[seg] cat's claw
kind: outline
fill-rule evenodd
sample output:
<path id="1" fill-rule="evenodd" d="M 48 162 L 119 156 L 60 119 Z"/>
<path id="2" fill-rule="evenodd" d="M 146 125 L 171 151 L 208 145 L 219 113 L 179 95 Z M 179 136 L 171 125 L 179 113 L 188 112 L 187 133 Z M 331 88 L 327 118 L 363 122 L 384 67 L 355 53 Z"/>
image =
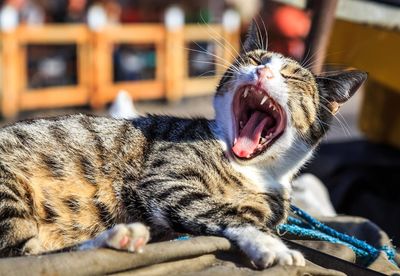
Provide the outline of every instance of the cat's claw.
<path id="1" fill-rule="evenodd" d="M 257 258 L 253 261 L 257 268 L 264 269 L 272 266 L 275 264 L 293 266 L 305 266 L 305 259 L 301 253 L 295 250 L 285 249 L 286 250 L 278 251 L 268 250 L 262 253 L 260 257 Z"/>
<path id="2" fill-rule="evenodd" d="M 149 241 L 150 235 L 148 228 L 144 225 L 140 223 L 133 223 L 131 224 L 118 224 L 108 231 L 106 239 L 104 241 L 105 246 L 116 249 L 121 250 L 132 252 L 137 252 L 141 253 L 145 244 Z"/>

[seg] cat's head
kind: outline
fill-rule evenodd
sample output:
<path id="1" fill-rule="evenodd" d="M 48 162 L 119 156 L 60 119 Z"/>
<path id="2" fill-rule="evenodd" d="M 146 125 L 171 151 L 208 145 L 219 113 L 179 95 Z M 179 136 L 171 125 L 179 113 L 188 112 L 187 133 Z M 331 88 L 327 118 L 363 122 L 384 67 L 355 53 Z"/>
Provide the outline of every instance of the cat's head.
<path id="1" fill-rule="evenodd" d="M 221 80 L 214 101 L 214 105 L 216 113 L 216 122 L 222 131 L 222 135 L 231 156 L 238 162 L 244 165 L 276 162 L 281 158 L 288 166 L 302 160 L 315 146 L 319 142 L 326 131 L 332 118 L 340 106 L 354 94 L 367 77 L 366 73 L 354 70 L 350 71 L 345 71 L 332 75 L 321 77 L 316 76 L 297 62 L 279 54 L 267 51 L 262 45 L 261 36 L 253 22 L 240 55 Z"/>

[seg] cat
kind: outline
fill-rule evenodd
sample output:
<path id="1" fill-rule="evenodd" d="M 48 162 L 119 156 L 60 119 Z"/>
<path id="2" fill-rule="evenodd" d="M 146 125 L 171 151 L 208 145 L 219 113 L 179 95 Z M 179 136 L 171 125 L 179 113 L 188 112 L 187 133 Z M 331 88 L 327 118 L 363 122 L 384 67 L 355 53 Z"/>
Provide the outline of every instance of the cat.
<path id="1" fill-rule="evenodd" d="M 367 77 L 366 73 L 357 70 L 345 71 L 326 77 L 318 77 L 295 61 L 267 50 L 263 45 L 259 30 L 252 24 L 240 54 L 225 73 L 217 88 L 214 101 L 215 120 L 199 118 L 187 119 L 165 116 L 145 116 L 130 120 L 78 115 L 22 121 L 0 129 L 0 252 L 2 256 L 37 254 L 73 246 L 79 250 L 101 247 L 107 247 L 140 252 L 149 240 L 170 232 L 183 232 L 195 235 L 214 235 L 226 237 L 240 248 L 258 268 L 263 269 L 276 264 L 304 266 L 306 261 L 300 252 L 290 249 L 274 233 L 275 227 L 286 220 L 290 204 L 291 179 L 308 159 L 328 128 L 328 124 L 339 107 L 351 97 Z"/>

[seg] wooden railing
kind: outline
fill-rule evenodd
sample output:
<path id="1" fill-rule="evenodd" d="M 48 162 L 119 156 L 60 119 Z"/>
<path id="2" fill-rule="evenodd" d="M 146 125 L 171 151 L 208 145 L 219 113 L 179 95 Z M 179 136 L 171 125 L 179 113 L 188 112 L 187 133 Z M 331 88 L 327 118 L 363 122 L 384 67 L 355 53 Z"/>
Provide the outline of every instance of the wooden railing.
<path id="1" fill-rule="evenodd" d="M 192 77 L 190 78 L 186 75 L 183 82 L 183 96 L 200 95 L 207 91 L 212 91 L 215 89 L 215 85 L 219 80 L 221 75 L 229 65 L 233 58 L 238 55 L 239 43 L 238 37 L 232 39 L 230 32 L 224 30 L 221 25 L 211 25 L 206 27 L 199 25 L 188 25 L 184 27 L 184 33 L 183 35 L 185 44 L 194 41 L 200 41 L 215 42 L 216 51 L 215 51 L 214 55 L 218 56 L 213 58 L 216 64 L 215 69 L 215 76 L 209 77 Z M 184 60 L 188 60 L 188 48 L 184 53 L 186 54 Z M 186 74 L 188 71 L 187 66 L 184 66 Z"/>
<path id="2" fill-rule="evenodd" d="M 133 25 L 111 26 L 105 28 L 100 32 L 95 33 L 93 47 L 94 92 L 91 101 L 92 106 L 96 107 L 101 106 L 113 100 L 119 90 L 123 89 L 130 92 L 132 97 L 137 100 L 146 99 L 163 98 L 165 94 L 165 82 L 164 69 L 166 51 L 165 46 L 165 40 L 166 32 L 164 26 L 157 24 L 142 24 L 140 25 Z M 113 59 L 112 61 L 113 46 L 119 43 L 128 44 L 151 44 L 155 46 L 156 58 L 156 71 L 154 80 L 143 80 L 113 83 Z"/>
<path id="3" fill-rule="evenodd" d="M 91 88 L 91 71 L 89 51 L 90 51 L 90 34 L 85 26 L 75 25 L 70 26 L 60 25 L 49 25 L 38 27 L 21 26 L 11 32 L 2 33 L 1 37 L 2 49 L 2 64 L 1 68 L 3 77 L 1 90 L 2 94 L 2 114 L 7 117 L 16 115 L 18 111 L 23 110 L 52 107 L 59 107 L 75 105 L 86 105 L 89 99 Z M 48 45 L 61 44 L 77 44 L 77 70 L 78 84 L 75 86 L 66 86 L 37 89 L 28 89 L 27 58 L 27 44 L 47 44 Z"/>
<path id="4" fill-rule="evenodd" d="M 2 45 L 1 60 L 2 79 L 1 90 L 2 95 L 1 112 L 4 117 L 12 117 L 22 110 L 84 105 L 89 104 L 97 109 L 112 101 L 119 90 L 123 89 L 129 92 L 133 98 L 137 100 L 163 98 L 174 101 L 186 97 L 214 92 L 218 77 L 196 78 L 189 78 L 187 71 L 188 52 L 186 43 L 193 41 L 210 41 L 216 43 L 216 55 L 228 62 L 232 61 L 237 53 L 239 46 L 239 30 L 233 31 L 225 31 L 222 25 L 187 25 L 170 30 L 162 24 L 136 24 L 108 26 L 96 31 L 91 30 L 85 25 L 74 25 L 17 26 L 14 30 L 1 33 L 0 40 Z M 28 89 L 27 58 L 27 48 L 28 44 L 54 45 L 71 44 L 77 45 L 77 86 L 63 86 L 35 89 Z M 150 44 L 155 46 L 156 61 L 155 78 L 151 80 L 144 80 L 114 83 L 113 78 L 113 45 L 122 43 L 127 44 Z M 216 74 L 222 73 L 223 67 L 217 66 Z M 217 64 L 222 62 L 215 60 Z"/>

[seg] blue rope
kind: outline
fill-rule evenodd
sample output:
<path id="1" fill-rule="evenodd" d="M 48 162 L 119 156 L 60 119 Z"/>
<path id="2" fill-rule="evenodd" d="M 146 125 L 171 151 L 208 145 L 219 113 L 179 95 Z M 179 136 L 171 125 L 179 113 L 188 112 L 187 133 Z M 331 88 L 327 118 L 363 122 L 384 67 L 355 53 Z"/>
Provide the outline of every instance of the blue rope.
<path id="1" fill-rule="evenodd" d="M 182 235 L 184 236 L 180 236 L 174 239 L 174 241 L 185 241 L 190 239 L 190 236 L 188 235 Z"/>
<path id="2" fill-rule="evenodd" d="M 278 233 L 289 233 L 300 237 L 304 237 L 344 245 L 350 248 L 355 253 L 357 257 L 367 265 L 374 261 L 377 258 L 381 251 L 385 252 L 388 258 L 393 264 L 397 266 L 396 262 L 394 260 L 396 253 L 395 249 L 389 246 L 383 246 L 380 248 L 376 248 L 366 242 L 335 230 L 317 220 L 304 211 L 295 206 L 291 206 L 292 211 L 298 218 L 291 216 L 288 217 L 286 224 L 282 224 L 277 226 Z M 184 235 L 174 239 L 182 241 L 190 239 L 190 235 Z"/>
<path id="3" fill-rule="evenodd" d="M 286 232 L 298 236 L 311 238 L 324 241 L 346 245 L 355 252 L 356 256 L 368 264 L 376 259 L 381 251 L 385 252 L 391 262 L 397 266 L 394 260 L 396 252 L 392 247 L 384 246 L 380 248 L 376 248 L 366 242 L 335 230 L 317 220 L 302 210 L 292 205 L 291 207 L 293 212 L 298 218 L 294 217 L 289 217 L 287 223 L 277 226 L 278 232 Z"/>

